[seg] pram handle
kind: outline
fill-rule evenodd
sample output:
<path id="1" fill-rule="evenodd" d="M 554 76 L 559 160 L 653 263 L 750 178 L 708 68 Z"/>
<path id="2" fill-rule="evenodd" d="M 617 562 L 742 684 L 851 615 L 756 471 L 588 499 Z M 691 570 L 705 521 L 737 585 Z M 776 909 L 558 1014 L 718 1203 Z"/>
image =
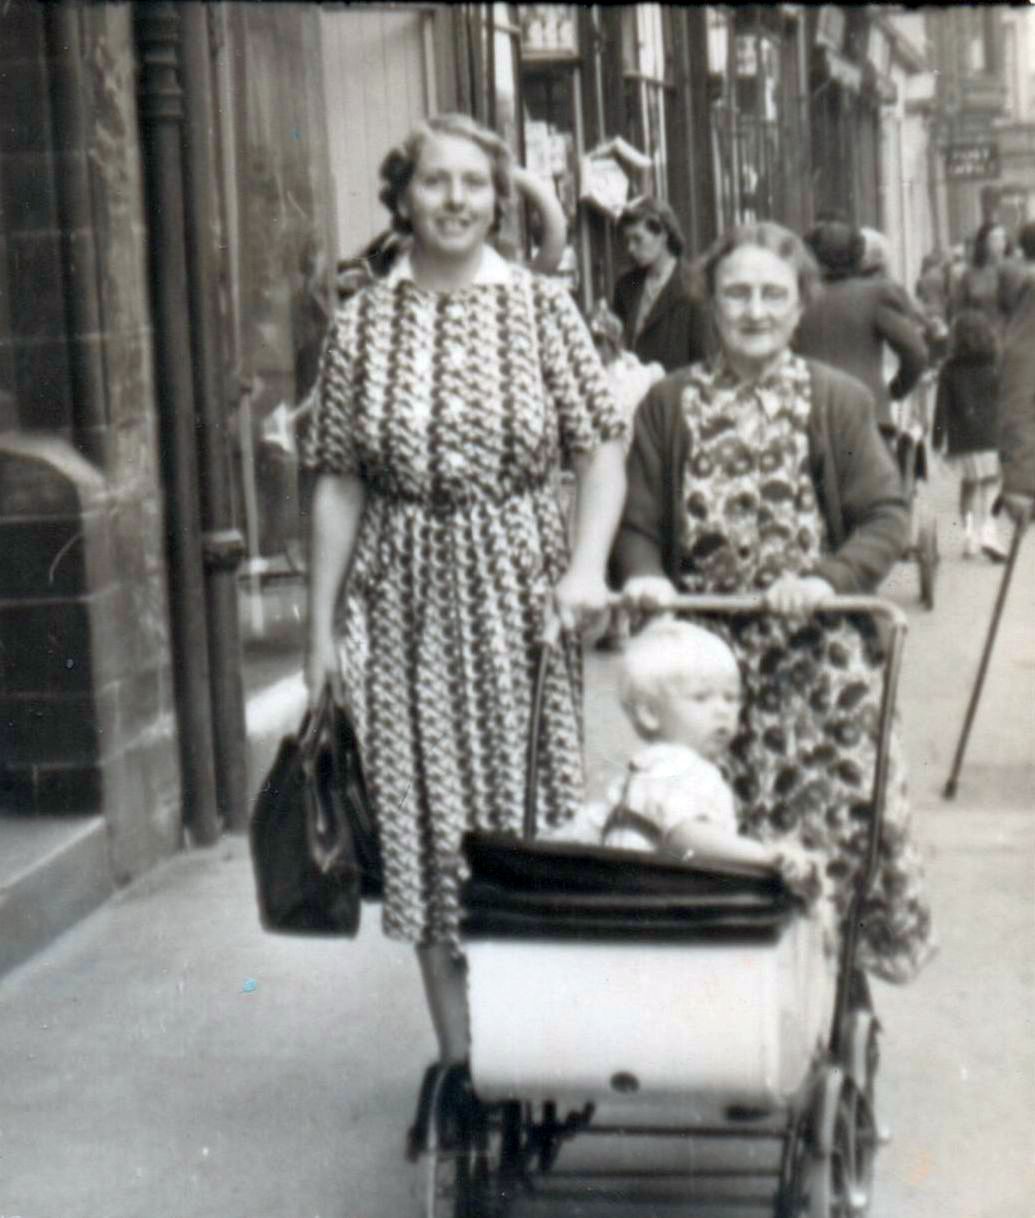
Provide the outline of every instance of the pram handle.
<path id="1" fill-rule="evenodd" d="M 861 915 L 876 874 L 887 787 L 891 728 L 908 620 L 902 608 L 884 599 L 873 595 L 843 595 L 827 598 L 814 608 L 813 613 L 839 613 L 886 619 L 889 625 L 877 736 L 877 747 L 871 798 L 872 806 L 865 864 L 860 873 L 844 926 L 836 1008 L 831 1035 L 831 1047 L 836 1053 L 849 1002 L 849 985 L 854 966 Z M 538 751 L 545 681 L 549 660 L 559 641 L 560 631 L 555 612 L 547 616 L 532 703 L 523 830 L 524 841 L 535 840 L 537 819 Z M 727 596 L 678 593 L 660 609 L 639 611 L 656 614 L 665 612 L 738 615 L 772 613 L 761 594 L 744 594 Z M 609 607 L 624 607 L 627 601 L 620 595 L 609 597 Z"/>
<path id="2" fill-rule="evenodd" d="M 639 611 L 654 614 L 664 612 L 738 614 L 764 614 L 772 612 L 768 607 L 763 594 L 746 594 L 726 595 L 678 593 L 660 609 Z M 815 608 L 815 613 L 828 612 L 859 614 L 874 617 L 886 617 L 892 625 L 907 629 L 907 616 L 900 607 L 880 597 L 871 595 L 836 595 L 826 599 Z M 609 608 L 624 608 L 628 606 L 627 599 L 620 594 L 613 594 L 608 601 Z"/>

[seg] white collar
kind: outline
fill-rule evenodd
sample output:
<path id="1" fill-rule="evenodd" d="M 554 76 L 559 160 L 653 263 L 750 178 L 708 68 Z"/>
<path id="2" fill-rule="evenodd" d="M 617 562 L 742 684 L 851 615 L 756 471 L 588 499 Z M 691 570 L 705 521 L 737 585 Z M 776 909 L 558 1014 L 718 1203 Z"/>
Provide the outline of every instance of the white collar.
<path id="1" fill-rule="evenodd" d="M 511 266 L 492 246 L 486 244 L 483 248 L 480 264 L 470 286 L 485 285 L 499 285 L 508 286 L 512 283 Z M 415 282 L 410 252 L 406 251 L 394 264 L 385 279 L 386 283 L 393 284 L 403 281 Z"/>

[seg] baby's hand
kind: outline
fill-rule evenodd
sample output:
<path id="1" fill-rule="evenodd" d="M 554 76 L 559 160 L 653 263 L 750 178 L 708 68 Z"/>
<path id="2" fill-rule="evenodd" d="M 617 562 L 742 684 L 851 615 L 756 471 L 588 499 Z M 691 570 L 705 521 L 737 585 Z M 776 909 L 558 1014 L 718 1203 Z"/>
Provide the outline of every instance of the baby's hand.
<path id="1" fill-rule="evenodd" d="M 815 856 L 800 846 L 789 843 L 781 843 L 775 850 L 775 863 L 782 877 L 790 890 L 805 901 L 810 909 L 824 894 L 824 886 L 821 866 Z"/>

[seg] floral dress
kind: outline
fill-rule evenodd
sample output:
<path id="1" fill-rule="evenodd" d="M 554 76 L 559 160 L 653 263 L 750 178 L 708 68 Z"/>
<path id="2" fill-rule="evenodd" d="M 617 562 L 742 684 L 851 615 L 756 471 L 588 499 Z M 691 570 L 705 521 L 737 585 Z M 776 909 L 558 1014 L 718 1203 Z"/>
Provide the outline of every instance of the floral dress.
<path id="1" fill-rule="evenodd" d="M 725 636 L 741 662 L 746 712 L 724 765 L 735 792 L 743 832 L 767 843 L 790 837 L 821 855 L 838 917 L 845 915 L 867 846 L 883 663 L 876 634 L 840 615 L 822 614 L 799 624 L 776 616 L 717 619 L 709 624 Z M 810 477 L 807 429 L 811 402 L 811 379 L 806 362 L 787 352 L 778 367 L 757 385 L 745 385 L 720 363 L 695 366 L 681 402 L 691 437 L 684 480 L 685 505 L 681 585 L 687 592 L 728 594 L 764 590 L 784 573 L 808 575 L 825 547 L 825 525 Z M 924 892 L 921 861 L 910 838 L 906 783 L 897 739 L 893 733 L 877 876 L 863 912 L 858 958 L 861 967 L 886 980 L 900 983 L 911 979 L 933 951 L 930 913 Z"/>
<path id="2" fill-rule="evenodd" d="M 304 460 L 316 470 L 360 476 L 368 495 L 337 617 L 347 700 L 359 734 L 365 776 L 379 825 L 384 863 L 383 926 L 389 936 L 420 944 L 457 941 L 459 842 L 466 828 L 519 832 L 524 804 L 531 697 L 547 594 L 568 567 L 567 541 L 552 476 L 562 453 L 587 452 L 624 431 L 592 342 L 572 299 L 561 286 L 506 263 L 488 249 L 477 281 L 461 291 L 431 292 L 414 285 L 405 258 L 388 278 L 363 290 L 338 312 L 323 357 L 318 399 Z M 581 657 L 577 642 L 568 638 L 549 670 L 543 711 L 538 798 L 545 823 L 557 824 L 574 814 L 582 798 Z"/>

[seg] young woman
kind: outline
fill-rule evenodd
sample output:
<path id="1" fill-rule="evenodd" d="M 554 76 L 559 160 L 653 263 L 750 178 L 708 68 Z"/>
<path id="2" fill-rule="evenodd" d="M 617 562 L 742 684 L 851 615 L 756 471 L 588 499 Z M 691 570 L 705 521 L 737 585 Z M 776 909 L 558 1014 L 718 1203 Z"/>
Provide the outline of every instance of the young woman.
<path id="1" fill-rule="evenodd" d="M 384 930 L 417 946 L 443 1062 L 462 1062 L 468 1051 L 463 965 L 458 946 L 459 846 L 467 828 L 520 831 L 533 677 L 546 613 L 552 606 L 564 627 L 563 654 L 549 672 L 540 769 L 540 805 L 553 823 L 573 815 L 582 797 L 580 645 L 576 629 L 606 606 L 605 562 L 624 494 L 621 420 L 589 333 L 563 286 L 502 260 L 489 243 L 511 194 L 509 152 L 499 137 L 462 115 L 431 118 L 388 154 L 382 166 L 382 200 L 411 244 L 386 277 L 361 290 L 338 312 L 325 349 L 305 461 L 318 473 L 314 499 L 307 681 L 313 699 L 328 681 L 354 714 L 384 857 Z M 578 485 L 572 546 L 569 550 L 552 476 L 563 452 L 574 470 Z"/>

